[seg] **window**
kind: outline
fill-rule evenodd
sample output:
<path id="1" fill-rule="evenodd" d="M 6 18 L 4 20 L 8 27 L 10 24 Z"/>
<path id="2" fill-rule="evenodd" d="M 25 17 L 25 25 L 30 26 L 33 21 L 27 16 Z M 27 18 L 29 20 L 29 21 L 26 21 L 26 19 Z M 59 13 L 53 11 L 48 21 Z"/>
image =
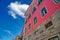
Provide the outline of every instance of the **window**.
<path id="1" fill-rule="evenodd" d="M 31 37 L 31 35 L 29 35 L 28 38 L 29 40 Z"/>
<path id="2" fill-rule="evenodd" d="M 53 25 L 52 22 L 53 21 L 49 21 L 46 25 L 45 23 L 45 27 L 47 28 Z"/>
<path id="3" fill-rule="evenodd" d="M 53 37 L 47 40 L 59 40 L 58 36 L 54 36 L 56 37 Z"/>
<path id="4" fill-rule="evenodd" d="M 32 12 L 33 14 L 35 12 L 36 8 L 37 7 L 33 7 Z"/>
<path id="5" fill-rule="evenodd" d="M 29 24 L 28 27 L 29 30 L 31 28 L 31 24 Z"/>
<path id="6" fill-rule="evenodd" d="M 24 28 L 24 33 L 26 33 L 26 28 Z"/>
<path id="7" fill-rule="evenodd" d="M 47 10 L 45 6 L 41 11 L 42 17 L 46 15 L 47 14 Z"/>
<path id="8" fill-rule="evenodd" d="M 42 1 L 43 0 L 38 0 L 38 5 L 40 5 Z"/>
<path id="9" fill-rule="evenodd" d="M 39 29 L 35 31 L 34 34 L 37 35 L 38 35 L 39 31 Z"/>
<path id="10" fill-rule="evenodd" d="M 56 5 L 58 2 L 59 4 L 60 0 L 53 0 Z"/>
<path id="11" fill-rule="evenodd" d="M 40 34 L 44 32 L 45 31 L 41 29 L 40 32 Z"/>
<path id="12" fill-rule="evenodd" d="M 27 18 L 25 21 L 25 25 L 27 22 Z"/>
<path id="13" fill-rule="evenodd" d="M 23 39 L 26 40 L 26 38 Z"/>
<path id="14" fill-rule="evenodd" d="M 34 20 L 34 24 L 38 23 L 37 22 L 37 17 L 35 17 Z"/>
<path id="15" fill-rule="evenodd" d="M 31 16 L 31 14 L 28 14 L 28 20 Z"/>

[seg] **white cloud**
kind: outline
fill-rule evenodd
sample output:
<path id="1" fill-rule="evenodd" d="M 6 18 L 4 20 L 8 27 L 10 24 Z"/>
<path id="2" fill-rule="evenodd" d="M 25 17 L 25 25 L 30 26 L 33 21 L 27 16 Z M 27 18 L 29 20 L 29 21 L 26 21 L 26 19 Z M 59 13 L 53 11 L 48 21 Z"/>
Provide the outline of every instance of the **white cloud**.
<path id="1" fill-rule="evenodd" d="M 3 31 L 11 35 L 13 33 L 9 30 L 5 30 Z"/>
<path id="2" fill-rule="evenodd" d="M 10 16 L 11 15 L 15 20 L 17 18 L 15 13 L 14 12 L 10 10 L 9 12 L 8 10 Z"/>
<path id="3" fill-rule="evenodd" d="M 30 6 L 26 4 L 20 4 L 17 2 L 12 2 L 12 4 L 11 2 L 9 6 L 8 4 L 9 12 L 8 10 L 9 15 L 11 15 L 14 19 L 19 18 L 15 15 L 18 15 L 24 17 L 25 17 L 24 14 L 28 8 Z"/>

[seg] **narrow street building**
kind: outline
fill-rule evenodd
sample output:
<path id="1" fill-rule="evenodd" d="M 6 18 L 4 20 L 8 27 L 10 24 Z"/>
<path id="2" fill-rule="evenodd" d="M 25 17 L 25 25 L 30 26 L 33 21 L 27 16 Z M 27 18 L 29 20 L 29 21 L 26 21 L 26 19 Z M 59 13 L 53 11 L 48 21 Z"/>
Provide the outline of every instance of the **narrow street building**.
<path id="1" fill-rule="evenodd" d="M 21 40 L 21 38 L 22 37 L 18 36 L 13 40 Z"/>
<path id="2" fill-rule="evenodd" d="M 33 0 L 31 4 L 30 5 L 30 6 L 26 12 L 25 14 L 26 18 L 25 23 L 23 30 L 23 40 L 60 40 L 60 0 Z"/>

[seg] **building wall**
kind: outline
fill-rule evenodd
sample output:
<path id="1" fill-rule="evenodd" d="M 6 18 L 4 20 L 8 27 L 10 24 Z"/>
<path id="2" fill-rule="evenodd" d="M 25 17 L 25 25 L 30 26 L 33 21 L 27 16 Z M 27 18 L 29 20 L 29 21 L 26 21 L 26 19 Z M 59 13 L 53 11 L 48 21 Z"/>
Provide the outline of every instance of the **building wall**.
<path id="1" fill-rule="evenodd" d="M 49 18 L 49 19 L 44 22 L 37 28 L 31 33 L 28 35 L 31 35 L 31 37 L 32 38 L 28 39 L 28 36 L 26 36 L 27 40 L 48 40 L 50 38 L 57 36 L 60 38 L 60 20 L 59 20 L 60 18 L 59 14 L 60 16 L 60 9 L 57 13 L 56 11 L 56 14 L 55 14 Z M 45 28 L 45 24 L 49 22 L 50 21 L 52 21 L 53 25 L 48 28 Z M 34 35 L 34 33 L 36 30 L 40 30 L 37 32 L 38 33 Z M 43 31 L 42 32 L 42 30 L 43 30 Z"/>
<path id="2" fill-rule="evenodd" d="M 47 40 L 52 37 L 57 36 L 55 35 L 59 36 L 60 39 L 60 30 L 59 32 L 60 28 L 59 30 L 60 26 L 59 28 L 60 24 L 60 15 L 59 17 L 60 13 L 60 2 L 57 4 L 55 4 L 53 0 L 43 0 L 39 6 L 38 4 L 38 0 L 33 0 L 33 1 L 27 11 L 25 15 L 27 20 L 27 22 L 24 27 L 25 29 L 26 27 L 26 33 L 23 34 L 23 40 L 24 40 L 25 37 L 27 39 L 25 40 Z M 47 14 L 46 15 L 42 17 L 41 12 L 41 10 L 44 8 L 42 7 L 46 7 L 47 11 Z M 46 24 L 50 21 L 52 21 L 52 26 L 48 28 L 45 28 L 45 24 Z M 37 17 L 37 23 L 35 25 L 34 22 L 34 17 Z M 36 9 L 34 13 L 32 13 L 32 10 L 35 5 Z M 37 32 L 37 36 L 33 33 L 37 30 L 40 30 Z M 28 29 L 28 26 L 31 22 L 31 27 L 32 28 Z M 28 15 L 30 12 L 31 16 L 29 20 L 28 18 Z M 28 36 L 30 35 L 32 36 L 28 39 Z M 24 31 L 24 30 L 23 29 L 23 31 Z"/>
<path id="3" fill-rule="evenodd" d="M 17 37 L 13 40 L 21 40 L 21 37 L 19 36 L 15 36 Z"/>

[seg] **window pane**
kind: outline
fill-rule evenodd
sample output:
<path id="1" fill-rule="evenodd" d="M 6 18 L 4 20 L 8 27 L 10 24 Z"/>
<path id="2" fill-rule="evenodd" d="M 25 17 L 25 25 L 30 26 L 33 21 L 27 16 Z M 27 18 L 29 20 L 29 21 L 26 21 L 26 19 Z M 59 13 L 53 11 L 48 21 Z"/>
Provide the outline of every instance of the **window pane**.
<path id="1" fill-rule="evenodd" d="M 43 0 L 38 0 L 38 5 L 40 5 L 42 1 Z"/>
<path id="2" fill-rule="evenodd" d="M 53 1 L 57 4 L 59 1 L 60 3 L 60 0 L 55 0 Z"/>
<path id="3" fill-rule="evenodd" d="M 53 21 L 49 21 L 46 25 L 45 23 L 45 27 L 47 28 L 53 25 L 52 22 Z"/>
<path id="4" fill-rule="evenodd" d="M 35 12 L 36 8 L 37 7 L 33 7 L 32 12 L 33 14 Z"/>
<path id="5" fill-rule="evenodd" d="M 28 27 L 29 30 L 31 28 L 31 24 L 29 24 Z"/>
<path id="6" fill-rule="evenodd" d="M 24 33 L 26 33 L 26 28 L 24 28 Z"/>
<path id="7" fill-rule="evenodd" d="M 39 34 L 39 29 L 35 31 L 34 34 L 37 35 Z"/>
<path id="8" fill-rule="evenodd" d="M 35 17 L 34 20 L 34 24 L 38 23 L 37 22 L 37 17 Z"/>
<path id="9" fill-rule="evenodd" d="M 28 14 L 28 20 L 31 16 L 31 14 Z"/>
<path id="10" fill-rule="evenodd" d="M 28 37 L 28 40 L 31 36 L 30 34 Z"/>
<path id="11" fill-rule="evenodd" d="M 25 21 L 25 25 L 27 22 L 27 18 Z"/>
<path id="12" fill-rule="evenodd" d="M 54 36 L 56 37 L 53 37 L 47 40 L 59 40 L 58 37 L 59 36 Z"/>
<path id="13" fill-rule="evenodd" d="M 26 38 L 23 39 L 26 40 Z"/>
<path id="14" fill-rule="evenodd" d="M 47 14 L 47 9 L 44 7 L 41 11 L 42 16 L 46 16 L 44 15 Z"/>
<path id="15" fill-rule="evenodd" d="M 54 38 L 54 40 L 58 40 L 58 38 Z"/>

